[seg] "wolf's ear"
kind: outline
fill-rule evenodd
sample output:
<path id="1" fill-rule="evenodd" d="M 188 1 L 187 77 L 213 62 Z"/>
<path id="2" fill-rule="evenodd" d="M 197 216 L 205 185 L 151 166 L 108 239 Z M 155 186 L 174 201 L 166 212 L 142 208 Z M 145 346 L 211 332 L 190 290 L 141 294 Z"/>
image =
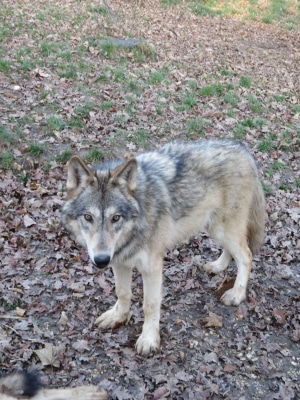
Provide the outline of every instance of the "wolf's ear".
<path id="1" fill-rule="evenodd" d="M 131 193 L 133 195 L 136 189 L 137 166 L 137 162 L 135 158 L 132 158 L 111 172 L 112 178 L 112 183 L 122 186 L 127 186 L 127 187 Z"/>
<path id="2" fill-rule="evenodd" d="M 67 168 L 67 190 L 68 198 L 76 197 L 82 189 L 86 187 L 94 181 L 94 176 L 92 170 L 89 169 L 84 162 L 79 156 L 74 156 L 68 161 Z"/>

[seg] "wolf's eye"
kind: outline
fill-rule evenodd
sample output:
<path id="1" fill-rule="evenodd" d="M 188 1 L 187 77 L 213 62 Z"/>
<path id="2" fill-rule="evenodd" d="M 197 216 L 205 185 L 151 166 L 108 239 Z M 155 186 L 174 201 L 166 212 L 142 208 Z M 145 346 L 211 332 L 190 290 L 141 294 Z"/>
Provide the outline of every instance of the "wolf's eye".
<path id="1" fill-rule="evenodd" d="M 120 214 L 115 214 L 114 216 L 113 214 L 112 220 L 111 218 L 112 223 L 118 222 L 120 220 L 121 216 Z"/>
<path id="2" fill-rule="evenodd" d="M 84 214 L 84 217 L 86 221 L 91 222 L 93 221 L 93 219 L 91 215 L 89 214 Z"/>

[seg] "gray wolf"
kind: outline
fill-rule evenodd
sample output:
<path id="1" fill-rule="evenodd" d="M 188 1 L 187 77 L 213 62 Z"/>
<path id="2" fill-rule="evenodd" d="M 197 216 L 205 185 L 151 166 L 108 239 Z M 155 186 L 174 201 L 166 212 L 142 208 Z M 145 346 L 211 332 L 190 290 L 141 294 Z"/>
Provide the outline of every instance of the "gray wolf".
<path id="1" fill-rule="evenodd" d="M 258 251 L 263 241 L 264 233 L 265 200 L 255 161 L 242 143 L 228 140 L 218 141 L 202 141 L 168 144 L 157 150 L 145 153 L 128 160 L 116 159 L 90 168 L 77 156 L 73 156 L 68 163 L 67 184 L 67 199 L 62 211 L 62 221 L 64 226 L 80 244 L 86 246 L 92 262 L 101 269 L 111 263 L 115 277 L 117 300 L 113 308 L 104 313 L 95 322 L 102 329 L 114 328 L 130 318 L 131 288 L 132 271 L 134 267 L 142 274 L 144 295 L 143 307 L 144 313 L 144 326 L 136 344 L 137 352 L 146 355 L 158 349 L 160 344 L 159 325 L 162 296 L 162 275 L 164 250 L 204 228 L 223 249 L 221 256 L 215 261 L 207 263 L 204 267 L 207 272 L 216 273 L 224 270 L 233 257 L 237 267 L 237 276 L 233 287 L 224 293 L 221 300 L 225 305 L 239 305 L 246 297 L 246 289 L 252 262 L 252 254 Z"/>

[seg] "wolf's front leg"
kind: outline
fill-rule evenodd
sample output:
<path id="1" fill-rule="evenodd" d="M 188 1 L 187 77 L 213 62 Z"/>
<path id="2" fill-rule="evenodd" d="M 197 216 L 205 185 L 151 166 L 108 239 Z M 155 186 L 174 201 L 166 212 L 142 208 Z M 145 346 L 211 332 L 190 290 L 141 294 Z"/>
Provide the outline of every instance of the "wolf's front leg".
<path id="1" fill-rule="evenodd" d="M 115 328 L 124 322 L 126 323 L 130 318 L 130 308 L 132 293 L 131 289 L 132 275 L 132 268 L 123 267 L 117 266 L 119 267 L 113 267 L 116 285 L 116 294 L 118 299 L 113 308 L 107 311 L 97 318 L 95 322 L 101 329 Z"/>
<path id="2" fill-rule="evenodd" d="M 160 343 L 159 325 L 160 317 L 160 310 L 162 295 L 162 260 L 159 260 L 159 263 L 154 264 L 150 262 L 150 265 L 145 269 L 141 270 L 143 280 L 144 298 L 143 309 L 145 318 L 142 333 L 138 339 L 136 345 L 137 352 L 144 355 L 148 355 L 150 353 L 159 349 Z"/>

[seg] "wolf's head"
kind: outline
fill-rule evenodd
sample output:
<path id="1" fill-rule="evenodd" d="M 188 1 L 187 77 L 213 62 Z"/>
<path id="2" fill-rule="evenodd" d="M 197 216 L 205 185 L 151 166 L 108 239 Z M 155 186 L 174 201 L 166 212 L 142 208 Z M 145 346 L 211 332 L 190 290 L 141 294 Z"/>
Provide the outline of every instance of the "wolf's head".
<path id="1" fill-rule="evenodd" d="M 137 163 L 134 158 L 124 162 L 120 160 L 106 163 L 91 170 L 79 156 L 73 156 L 68 163 L 67 188 L 67 201 L 63 208 L 62 221 L 64 226 L 79 243 L 86 246 L 91 259 L 97 267 L 102 268 L 109 264 L 114 255 L 118 254 L 132 239 L 134 223 L 140 212 L 138 203 L 135 198 L 137 169 Z"/>

